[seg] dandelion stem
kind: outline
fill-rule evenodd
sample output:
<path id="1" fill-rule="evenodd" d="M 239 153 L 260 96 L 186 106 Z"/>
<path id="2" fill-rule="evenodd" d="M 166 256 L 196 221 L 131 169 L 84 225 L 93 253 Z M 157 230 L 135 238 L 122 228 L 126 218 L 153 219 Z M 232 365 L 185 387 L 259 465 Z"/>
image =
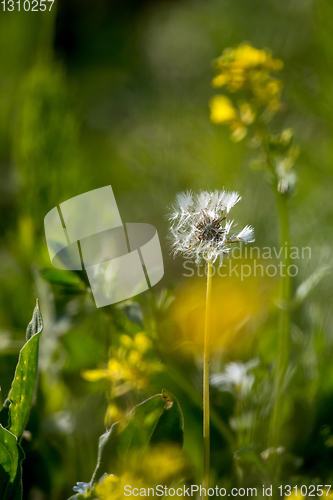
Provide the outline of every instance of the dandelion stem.
<path id="1" fill-rule="evenodd" d="M 197 196 L 190 192 L 178 193 L 173 213 L 169 215 L 171 235 L 173 243 L 172 250 L 174 255 L 181 253 L 185 257 L 193 260 L 198 264 L 205 259 L 207 272 L 206 310 L 205 317 L 204 340 L 203 379 L 203 483 L 206 493 L 202 498 L 206 500 L 209 486 L 210 460 L 210 420 L 209 387 L 210 343 L 211 317 L 211 293 L 213 270 L 213 263 L 230 250 L 230 244 L 238 242 L 248 243 L 254 241 L 253 227 L 247 225 L 237 234 L 231 233 L 233 222 L 229 220 L 222 224 L 229 214 L 230 210 L 241 198 L 237 192 L 216 191 L 212 192 L 201 191 Z M 212 413 L 215 424 L 221 429 L 220 420 L 216 418 L 216 414 Z"/>
<path id="2" fill-rule="evenodd" d="M 207 260 L 207 278 L 206 301 L 205 323 L 204 340 L 204 355 L 203 378 L 203 446 L 204 450 L 203 461 L 203 486 L 206 491 L 206 495 L 203 495 L 203 500 L 206 500 L 209 486 L 210 460 L 210 414 L 209 391 L 209 376 L 210 354 L 210 340 L 211 318 L 211 296 L 212 274 L 212 262 Z"/>

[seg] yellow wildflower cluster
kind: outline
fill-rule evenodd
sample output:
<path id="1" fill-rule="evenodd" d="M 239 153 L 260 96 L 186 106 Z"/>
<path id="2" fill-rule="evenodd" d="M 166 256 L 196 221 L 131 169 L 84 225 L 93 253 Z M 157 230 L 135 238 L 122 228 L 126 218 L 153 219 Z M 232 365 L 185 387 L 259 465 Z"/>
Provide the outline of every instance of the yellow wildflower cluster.
<path id="1" fill-rule="evenodd" d="M 120 396 L 132 389 L 143 389 L 147 387 L 149 382 L 149 376 L 161 369 L 161 364 L 154 360 L 151 355 L 152 345 L 151 339 L 145 333 L 141 332 L 135 335 L 134 338 L 126 334 L 120 335 L 120 346 L 117 348 L 111 347 L 110 352 L 110 357 L 106 368 L 90 370 L 85 370 L 82 374 L 83 378 L 92 382 L 107 378 L 112 383 L 112 397 Z M 115 415 L 115 408 L 111 404 L 108 410 L 113 419 L 121 415 Z"/>
<path id="2" fill-rule="evenodd" d="M 119 500 L 125 498 L 124 492 L 126 486 L 133 491 L 136 487 L 138 492 L 161 485 L 169 485 L 176 479 L 183 477 L 186 466 L 185 460 L 182 456 L 179 446 L 164 446 L 150 447 L 142 456 L 142 451 L 131 454 L 128 458 L 127 467 L 129 472 L 125 471 L 117 475 L 104 475 L 92 490 L 88 489 L 83 497 L 78 496 L 79 499 L 84 498 L 99 500 Z"/>
<path id="3" fill-rule="evenodd" d="M 135 479 L 132 474 L 125 473 L 121 476 L 109 475 L 104 478 L 95 488 L 94 492 L 97 496 L 99 500 L 121 500 L 126 497 L 124 497 L 124 490 L 125 486 L 130 485 L 134 488 L 141 488 L 142 484 L 141 480 L 138 481 L 136 477 Z"/>
<path id="4" fill-rule="evenodd" d="M 142 457 L 142 452 L 134 452 L 128 459 L 128 469 L 135 473 L 136 477 L 143 478 L 146 483 L 150 483 L 151 485 L 162 484 L 169 484 L 174 478 L 175 474 L 182 477 L 186 465 L 184 457 L 181 453 L 181 448 L 177 445 L 164 444 L 162 445 L 151 446 Z"/>
<path id="5" fill-rule="evenodd" d="M 283 62 L 277 59 L 273 59 L 271 53 L 267 50 L 259 50 L 249 45 L 241 45 L 234 49 L 226 49 L 221 56 L 214 61 L 217 76 L 212 81 L 213 87 L 218 88 L 224 87 L 228 93 L 236 93 L 243 94 L 235 106 L 231 99 L 223 95 L 216 95 L 210 100 L 211 122 L 218 124 L 225 124 L 231 129 L 233 140 L 241 140 L 247 133 L 247 127 L 254 122 L 260 109 L 264 110 L 268 109 L 272 114 L 280 108 L 280 102 L 282 86 L 282 82 L 271 75 L 283 69 Z"/>

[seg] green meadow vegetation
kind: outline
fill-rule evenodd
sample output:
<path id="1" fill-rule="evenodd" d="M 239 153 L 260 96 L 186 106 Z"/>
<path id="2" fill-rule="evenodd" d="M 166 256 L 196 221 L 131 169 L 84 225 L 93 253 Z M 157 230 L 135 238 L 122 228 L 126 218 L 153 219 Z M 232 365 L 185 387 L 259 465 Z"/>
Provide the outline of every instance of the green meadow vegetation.
<path id="1" fill-rule="evenodd" d="M 271 486 L 273 498 L 312 496 L 332 497 L 333 465 L 333 317 L 332 304 L 333 225 L 332 198 L 333 172 L 333 7 L 329 0 L 230 0 L 165 1 L 55 0 L 51 12 L 0 11 L 0 500 L 115 500 L 127 497 L 125 491 L 156 492 L 159 485 L 177 490 L 200 484 L 215 491 L 196 494 L 197 498 L 216 498 L 237 488 L 242 496 L 255 487 L 260 498 Z M 152 224 L 158 231 L 164 262 L 164 278 L 150 290 L 117 304 L 96 308 L 86 271 L 62 271 L 51 266 L 45 238 L 44 217 L 54 207 L 72 197 L 111 184 L 123 221 Z M 229 263 L 238 265 L 245 273 L 229 272 Z"/>

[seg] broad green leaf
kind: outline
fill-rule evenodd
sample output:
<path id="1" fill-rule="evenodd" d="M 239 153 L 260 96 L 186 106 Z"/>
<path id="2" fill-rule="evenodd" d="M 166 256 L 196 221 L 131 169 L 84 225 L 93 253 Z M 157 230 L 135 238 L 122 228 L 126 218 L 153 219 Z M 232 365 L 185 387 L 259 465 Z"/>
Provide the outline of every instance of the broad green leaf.
<path id="1" fill-rule="evenodd" d="M 18 444 L 15 436 L 5 428 L 0 425 L 0 496 L 1 500 L 18 500 L 22 497 L 21 476 L 21 462 L 24 456 L 22 451 Z"/>
<path id="2" fill-rule="evenodd" d="M 3 471 L 7 475 L 8 481 L 13 482 L 15 478 L 19 460 L 19 457 L 16 437 L 10 432 L 4 428 L 0 424 L 0 460 L 1 470 L 0 475 Z"/>
<path id="3" fill-rule="evenodd" d="M 13 484 L 11 484 L 6 491 L 6 496 L 1 500 L 22 500 L 23 494 L 22 471 L 22 461 L 24 460 L 25 456 L 24 452 L 19 443 L 17 443 L 18 453 L 19 457 L 18 466 Z"/>
<path id="4" fill-rule="evenodd" d="M 9 431 L 16 436 L 19 441 L 24 430 L 33 398 L 37 375 L 38 363 L 39 340 L 43 327 L 43 322 L 37 301 L 32 320 L 29 324 L 27 330 L 27 341 L 21 350 L 10 392 L 8 397 L 10 401 L 9 412 Z"/>
<path id="5" fill-rule="evenodd" d="M 90 483 L 95 484 L 105 472 L 110 473 L 119 473 L 121 468 L 126 464 L 126 459 L 132 453 L 138 450 L 145 450 L 149 444 L 158 444 L 162 443 L 179 444 L 181 447 L 183 443 L 183 416 L 178 402 L 174 396 L 167 391 L 163 390 L 161 394 L 153 396 L 139 405 L 135 406 L 131 412 L 122 420 L 112 425 L 112 427 L 99 438 L 99 448 L 97 465 Z"/>

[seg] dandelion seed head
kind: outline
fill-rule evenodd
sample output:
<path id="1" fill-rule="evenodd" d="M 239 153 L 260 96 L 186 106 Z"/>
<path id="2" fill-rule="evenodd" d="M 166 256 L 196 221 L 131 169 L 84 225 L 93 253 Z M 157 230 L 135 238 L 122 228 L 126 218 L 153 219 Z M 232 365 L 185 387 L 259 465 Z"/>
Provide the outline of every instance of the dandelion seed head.
<path id="1" fill-rule="evenodd" d="M 172 242 L 172 255 L 182 254 L 186 258 L 194 261 L 198 264 L 204 260 L 214 263 L 217 258 L 229 253 L 232 244 L 239 242 L 249 243 L 255 240 L 252 226 L 247 226 L 237 234 L 229 235 L 234 224 L 234 220 L 226 220 L 230 211 L 241 199 L 237 192 L 216 191 L 212 192 L 202 191 L 197 194 L 188 191 L 177 195 L 173 211 L 169 216 L 170 228 L 170 238 Z"/>

